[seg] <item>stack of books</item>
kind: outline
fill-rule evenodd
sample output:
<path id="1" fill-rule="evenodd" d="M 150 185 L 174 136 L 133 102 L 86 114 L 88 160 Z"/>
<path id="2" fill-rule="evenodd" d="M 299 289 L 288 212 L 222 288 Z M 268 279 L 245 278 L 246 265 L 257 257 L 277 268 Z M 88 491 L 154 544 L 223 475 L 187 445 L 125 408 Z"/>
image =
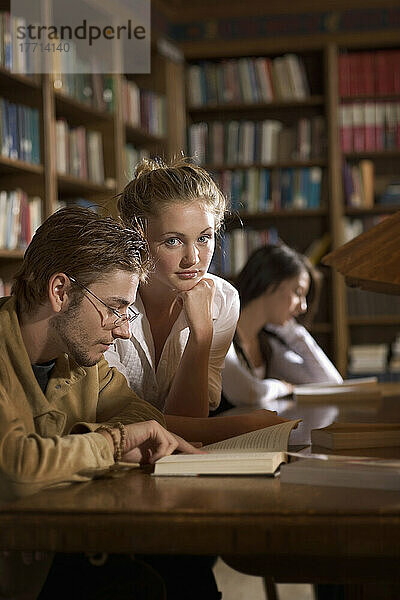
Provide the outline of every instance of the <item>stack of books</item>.
<path id="1" fill-rule="evenodd" d="M 104 171 L 103 142 L 101 133 L 99 131 L 89 130 L 82 126 L 71 128 L 63 118 L 56 122 L 57 158 L 57 173 L 64 175 L 70 175 L 79 178 L 88 180 L 98 184 L 104 184 Z"/>
<path id="2" fill-rule="evenodd" d="M 0 97 L 0 131 L 1 155 L 11 159 L 24 161 L 34 164 L 40 165 L 40 142 L 39 111 L 34 108 L 10 102 Z"/>
<path id="3" fill-rule="evenodd" d="M 339 56 L 339 94 L 344 97 L 365 96 L 379 96 L 400 95 L 400 50 L 379 50 L 377 51 L 370 51 L 352 52 L 344 53 Z"/>
<path id="4" fill-rule="evenodd" d="M 123 117 L 126 124 L 143 129 L 154 136 L 163 137 L 167 135 L 166 104 L 166 100 L 165 96 L 149 90 L 140 89 L 134 81 L 124 79 L 122 83 L 122 107 Z"/>
<path id="5" fill-rule="evenodd" d="M 251 167 L 247 169 L 223 170 L 212 175 L 230 201 L 231 209 L 247 212 L 251 214 L 283 209 L 304 209 L 319 208 L 321 204 L 322 169 L 318 167 L 296 169 L 294 168 L 280 169 L 274 173 L 266 169 L 260 169 Z"/>
<path id="6" fill-rule="evenodd" d="M 12 191 L 0 191 L 0 249 L 14 250 L 18 248 L 25 249 L 30 242 L 32 237 L 36 230 L 40 226 L 42 219 L 42 200 L 38 197 L 28 197 L 27 193 L 21 189 L 17 189 Z"/>
<path id="7" fill-rule="evenodd" d="M 342 104 L 339 110 L 339 129 L 341 148 L 343 152 L 365 152 L 391 150 L 400 148 L 400 102 L 381 101 L 377 102 L 372 101 L 364 102 L 360 101 Z"/>
<path id="8" fill-rule="evenodd" d="M 231 59 L 215 62 L 205 61 L 189 66 L 188 73 L 188 98 L 190 107 L 232 103 L 241 104 L 269 103 L 275 101 L 283 101 L 302 100 L 310 96 L 310 88 L 302 57 L 289 53 L 284 55 L 273 58 L 264 57 Z"/>
<path id="9" fill-rule="evenodd" d="M 194 123 L 189 128 L 189 152 L 191 156 L 195 156 L 200 164 L 206 164 L 212 166 L 226 165 L 228 167 L 234 165 L 251 165 L 255 163 L 267 165 L 285 161 L 319 159 L 324 155 L 326 146 L 325 133 L 325 122 L 323 116 L 317 116 L 310 118 L 301 118 L 293 126 L 285 126 L 283 122 L 277 120 L 267 119 L 262 121 L 238 120 L 223 122 L 219 121 Z"/>
<path id="10" fill-rule="evenodd" d="M 353 207 L 372 208 L 374 204 L 374 164 L 371 160 L 365 159 L 355 164 L 350 164 L 344 160 L 343 167 L 343 176 L 344 198 L 347 206 Z"/>
<path id="11" fill-rule="evenodd" d="M 383 373 L 387 370 L 388 348 L 387 344 L 377 343 L 375 344 L 360 344 L 352 345 L 349 350 L 349 363 L 348 370 L 352 375 L 365 374 L 379 374 Z"/>

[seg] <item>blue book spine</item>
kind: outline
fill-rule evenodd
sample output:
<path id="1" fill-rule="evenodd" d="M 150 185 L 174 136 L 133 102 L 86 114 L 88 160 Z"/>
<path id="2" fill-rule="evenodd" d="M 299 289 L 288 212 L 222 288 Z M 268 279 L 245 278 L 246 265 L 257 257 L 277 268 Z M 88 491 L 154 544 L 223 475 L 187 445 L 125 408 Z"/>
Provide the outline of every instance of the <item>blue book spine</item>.
<path id="1" fill-rule="evenodd" d="M 18 145 L 18 158 L 23 161 L 27 161 L 26 152 L 25 134 L 24 119 L 24 115 L 26 108 L 21 105 L 17 105 L 17 115 Z"/>
<path id="2" fill-rule="evenodd" d="M 10 153 L 10 147 L 11 143 L 9 130 L 8 109 L 8 103 L 5 99 L 0 99 L 2 129 L 1 151 L 1 154 L 6 157 L 9 157 Z"/>
<path id="3" fill-rule="evenodd" d="M 17 117 L 17 106 L 12 103 L 8 103 L 8 117 L 9 129 L 10 141 L 9 158 L 16 160 L 18 159 L 18 140 Z"/>
<path id="4" fill-rule="evenodd" d="M 35 164 L 40 164 L 40 136 L 39 115 L 39 111 L 36 109 L 31 109 L 32 133 L 32 162 Z"/>

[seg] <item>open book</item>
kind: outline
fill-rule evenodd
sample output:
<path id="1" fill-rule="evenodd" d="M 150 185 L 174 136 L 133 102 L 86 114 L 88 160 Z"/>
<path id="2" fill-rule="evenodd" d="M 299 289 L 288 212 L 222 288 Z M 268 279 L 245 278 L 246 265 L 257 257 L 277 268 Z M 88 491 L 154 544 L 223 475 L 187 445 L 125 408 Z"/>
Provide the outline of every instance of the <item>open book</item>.
<path id="1" fill-rule="evenodd" d="M 382 397 L 382 391 L 380 385 L 375 378 L 366 378 L 361 380 L 357 379 L 344 380 L 343 383 L 331 384 L 307 384 L 295 386 L 293 392 L 293 398 L 300 403 L 305 402 L 326 403 L 349 402 L 353 401 L 372 402 L 380 401 Z"/>
<path id="2" fill-rule="evenodd" d="M 400 423 L 340 423 L 334 422 L 329 426 L 311 431 L 311 441 L 313 445 L 322 446 L 334 450 L 360 448 L 372 448 L 400 446 Z"/>
<path id="3" fill-rule="evenodd" d="M 154 475 L 231 475 L 236 474 L 245 475 L 262 474 L 273 475 L 281 463 L 287 460 L 286 454 L 290 433 L 301 420 L 293 420 L 247 433 L 203 447 L 204 453 L 200 454 L 177 454 L 164 457 L 155 462 Z"/>

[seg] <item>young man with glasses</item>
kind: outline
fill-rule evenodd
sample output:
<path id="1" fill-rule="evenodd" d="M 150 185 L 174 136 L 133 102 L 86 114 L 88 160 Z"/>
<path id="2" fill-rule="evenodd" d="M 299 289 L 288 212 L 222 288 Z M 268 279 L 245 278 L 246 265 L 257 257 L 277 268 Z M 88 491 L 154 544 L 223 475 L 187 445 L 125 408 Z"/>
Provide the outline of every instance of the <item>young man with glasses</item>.
<path id="1" fill-rule="evenodd" d="M 129 307 L 134 301 L 139 281 L 146 277 L 147 263 L 146 246 L 138 231 L 127 229 L 114 219 L 102 217 L 86 209 L 71 207 L 53 214 L 37 231 L 25 254 L 21 267 L 16 275 L 11 297 L 0 300 L 0 499 L 5 500 L 30 494 L 50 485 L 72 482 L 87 481 L 119 460 L 149 462 L 177 450 L 197 452 L 191 445 L 166 430 L 163 416 L 158 410 L 135 395 L 121 374 L 107 365 L 102 353 L 118 338 L 129 338 L 129 325 L 138 315 Z M 45 579 L 51 562 L 50 558 L 29 566 L 21 564 L 21 555 L 0 556 L 0 598 L 36 598 Z M 43 598 L 63 598 L 69 583 L 58 581 L 61 568 L 53 577 L 53 585 L 63 583 L 63 592 L 43 591 Z M 95 576 L 87 578 L 80 597 L 87 599 L 97 597 L 92 589 Z"/>

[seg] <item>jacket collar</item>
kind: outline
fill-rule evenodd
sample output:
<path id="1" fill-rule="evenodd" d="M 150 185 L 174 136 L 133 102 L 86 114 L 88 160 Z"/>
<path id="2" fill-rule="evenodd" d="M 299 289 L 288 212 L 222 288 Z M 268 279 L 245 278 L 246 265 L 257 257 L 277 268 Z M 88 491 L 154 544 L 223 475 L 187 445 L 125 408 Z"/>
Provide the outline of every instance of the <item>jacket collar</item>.
<path id="1" fill-rule="evenodd" d="M 24 390 L 29 390 L 30 403 L 34 414 L 41 414 L 49 409 L 49 404 L 38 383 L 32 369 L 30 361 L 22 336 L 17 311 L 16 297 L 11 297 L 0 300 L 0 330 L 3 344 L 5 345 L 5 355 L 8 356 L 13 366 L 14 371 L 18 378 Z M 50 377 L 50 382 L 54 378 L 61 378 L 68 381 L 71 385 L 86 375 L 86 370 L 81 367 L 66 354 L 63 354 L 56 359 L 56 363 Z"/>

